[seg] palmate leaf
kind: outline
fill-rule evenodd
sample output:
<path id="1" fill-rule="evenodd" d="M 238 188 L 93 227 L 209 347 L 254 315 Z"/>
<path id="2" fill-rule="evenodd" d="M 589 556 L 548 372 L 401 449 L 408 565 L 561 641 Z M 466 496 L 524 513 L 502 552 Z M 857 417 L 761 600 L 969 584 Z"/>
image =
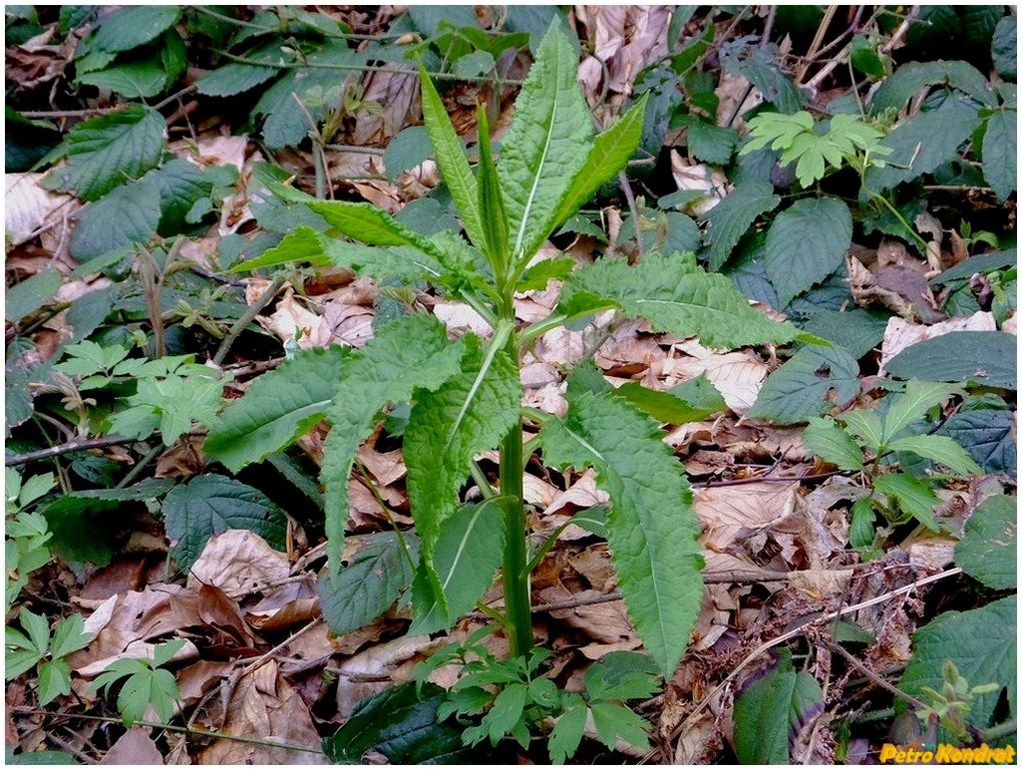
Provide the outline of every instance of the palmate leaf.
<path id="1" fill-rule="evenodd" d="M 607 531 L 625 605 L 637 632 L 664 675 L 670 678 L 682 656 L 698 613 L 702 595 L 700 550 L 695 539 L 700 530 L 691 505 L 691 492 L 680 465 L 668 446 L 661 441 L 662 434 L 651 421 L 626 402 L 609 394 L 586 394 L 573 401 L 565 418 L 545 424 L 542 435 L 545 462 L 554 467 L 596 468 L 599 484 L 611 494 L 612 510 Z"/>
<path id="2" fill-rule="evenodd" d="M 254 381 L 241 399 L 231 402 L 210 427 L 203 451 L 223 464 L 235 473 L 249 463 L 258 462 L 286 447 L 324 418 L 327 407 L 334 394 L 337 377 L 351 349 L 335 345 L 328 348 L 304 351 Z"/>
<path id="3" fill-rule="evenodd" d="M 437 567 L 436 558 L 441 525 L 454 514 L 458 503 L 458 493 L 468 475 L 474 457 L 495 447 L 511 429 L 520 423 L 521 385 L 517 362 L 503 344 L 510 330 L 497 328 L 486 348 L 480 348 L 477 338 L 470 334 L 465 337 L 468 349 L 462 362 L 462 371 L 433 392 L 417 390 L 405 438 L 404 450 L 408 471 L 407 485 L 416 528 L 421 541 L 423 566 L 443 611 L 448 609 Z"/>
<path id="4" fill-rule="evenodd" d="M 514 119 L 503 141 L 498 169 L 504 191 L 509 223 L 511 258 L 515 260 L 531 257 L 556 226 L 560 207 L 577 176 L 586 163 L 587 157 L 580 149 L 589 147 L 593 137 L 592 119 L 577 81 L 577 55 L 559 21 L 555 20 L 543 40 L 534 63 L 516 101 Z"/>
<path id="5" fill-rule="evenodd" d="M 348 486 L 351 470 L 359 445 L 372 431 L 376 413 L 388 404 L 410 400 L 417 388 L 420 395 L 435 389 L 458 373 L 465 346 L 461 342 L 452 344 L 448 341 L 444 325 L 432 315 L 416 314 L 399 318 L 379 329 L 377 335 L 351 357 L 338 375 L 333 402 L 327 410 L 327 418 L 332 426 L 324 445 L 325 457 L 321 472 L 325 495 L 328 566 L 331 575 L 337 574 L 343 549 L 344 528 L 348 517 Z M 405 450 L 409 468 L 413 465 Z"/>
<path id="6" fill-rule="evenodd" d="M 562 290 L 560 311 L 569 316 L 577 312 L 577 304 L 589 302 L 595 297 L 618 305 L 629 318 L 644 317 L 657 329 L 685 337 L 698 335 L 702 343 L 710 347 L 731 348 L 743 345 L 784 342 L 793 339 L 797 331 L 791 324 L 774 322 L 750 306 L 747 298 L 738 291 L 726 276 L 701 270 L 691 253 L 661 254 L 648 254 L 636 266 L 629 266 L 625 260 L 604 258 L 574 273 Z"/>

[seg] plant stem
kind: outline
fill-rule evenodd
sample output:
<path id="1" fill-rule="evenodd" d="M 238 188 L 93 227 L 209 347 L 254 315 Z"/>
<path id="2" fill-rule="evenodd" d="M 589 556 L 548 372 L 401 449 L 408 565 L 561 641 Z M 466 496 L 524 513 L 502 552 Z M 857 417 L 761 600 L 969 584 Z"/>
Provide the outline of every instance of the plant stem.
<path id="1" fill-rule="evenodd" d="M 506 617 L 509 625 L 510 647 L 511 657 L 518 657 L 530 651 L 533 645 L 530 580 L 528 569 L 528 548 L 526 522 L 524 506 L 523 439 L 521 424 L 516 424 L 502 442 L 500 465 L 500 494 L 506 497 L 504 502 L 505 520 L 505 542 L 503 560 L 503 581 Z M 518 359 L 518 349 L 512 336 L 508 344 L 516 363 Z"/>

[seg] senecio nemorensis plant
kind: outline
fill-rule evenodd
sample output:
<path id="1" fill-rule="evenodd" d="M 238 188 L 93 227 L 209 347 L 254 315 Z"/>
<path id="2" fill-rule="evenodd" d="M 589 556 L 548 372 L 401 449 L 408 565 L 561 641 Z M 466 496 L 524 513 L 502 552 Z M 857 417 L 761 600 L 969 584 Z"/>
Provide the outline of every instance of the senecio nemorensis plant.
<path id="1" fill-rule="evenodd" d="M 487 608 L 508 632 L 511 656 L 523 656 L 533 648 L 529 574 L 550 545 L 531 541 L 523 497 L 524 465 L 537 450 L 551 469 L 594 469 L 613 503 L 604 527 L 629 618 L 662 673 L 669 678 L 681 659 L 700 606 L 702 565 L 689 484 L 655 417 L 694 412 L 682 397 L 630 387 L 618 393 L 589 365 L 569 379 L 567 414 L 561 418 L 523 407 L 519 359 L 543 334 L 610 309 L 680 337 L 698 335 L 704 345 L 719 348 L 790 341 L 797 331 L 758 312 L 724 275 L 704 272 L 692 253 L 648 253 L 634 265 L 622 258 L 602 258 L 577 270 L 572 258 L 535 259 L 542 244 L 629 161 L 640 141 L 646 99 L 638 101 L 610 127 L 596 135 L 577 77 L 577 60 L 566 34 L 555 24 L 547 34 L 515 105 L 513 120 L 495 161 L 485 108 L 478 111 L 477 165 L 474 169 L 429 76 L 422 75 L 423 111 L 436 159 L 469 240 L 456 232 L 422 235 L 371 204 L 317 200 L 282 184 L 269 184 L 276 194 L 321 216 L 332 229 L 322 233 L 304 225 L 245 267 L 265 267 L 296 259 L 352 267 L 360 274 L 418 286 L 427 281 L 437 292 L 469 304 L 493 329 L 488 339 L 469 332 L 452 341 L 452 333 L 432 314 L 409 311 L 377 327 L 375 336 L 360 349 L 340 348 L 304 352 L 255 382 L 244 397 L 227 408 L 210 434 L 206 450 L 233 470 L 276 453 L 325 417 L 330 424 L 322 467 L 329 569 L 323 585 L 341 590 L 349 482 L 360 445 L 396 405 L 410 404 L 403 440 L 408 492 L 416 533 L 398 533 L 402 555 L 370 575 L 380 586 L 357 585 L 362 602 L 383 613 L 409 584 L 414 633 L 442 632 L 475 606 L 501 567 L 504 600 L 502 612 Z M 546 287 L 550 278 L 564 281 L 558 305 L 548 317 L 524 327 L 515 322 L 515 293 Z M 499 447 L 499 484 L 488 483 L 474 458 Z M 473 478 L 485 497 L 478 505 L 464 506 L 458 494 Z M 523 420 L 541 428 L 524 451 Z M 383 567 L 407 575 L 408 583 L 394 587 Z"/>

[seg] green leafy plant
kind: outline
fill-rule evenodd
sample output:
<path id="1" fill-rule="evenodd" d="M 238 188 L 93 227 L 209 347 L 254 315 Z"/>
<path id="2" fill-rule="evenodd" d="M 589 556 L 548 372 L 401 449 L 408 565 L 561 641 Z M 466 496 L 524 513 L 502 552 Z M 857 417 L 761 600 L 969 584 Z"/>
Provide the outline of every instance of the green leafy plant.
<path id="1" fill-rule="evenodd" d="M 874 524 L 875 513 L 882 513 L 888 522 L 896 524 L 913 518 L 934 532 L 940 529 L 932 513 L 939 501 L 933 490 L 936 479 L 902 471 L 882 473 L 884 459 L 895 453 L 923 458 L 960 474 L 980 473 L 981 469 L 964 448 L 950 437 L 930 434 L 915 435 L 910 428 L 933 408 L 962 391 L 956 385 L 909 380 L 900 395 L 888 397 L 886 414 L 882 419 L 876 409 L 865 408 L 848 411 L 832 417 L 811 418 L 803 437 L 806 447 L 828 462 L 843 470 L 861 474 L 867 494 L 853 504 L 850 539 L 852 545 L 861 548 L 873 546 L 876 534 Z"/>
<path id="2" fill-rule="evenodd" d="M 23 608 L 18 616 L 22 631 L 8 626 L 5 630 L 5 679 L 10 680 L 32 669 L 37 668 L 38 696 L 40 705 L 45 705 L 60 695 L 69 695 L 71 691 L 70 669 L 65 660 L 66 656 L 86 646 L 92 637 L 84 632 L 84 620 L 79 614 L 59 619 L 51 635 L 48 621 L 45 616 L 36 614 Z"/>
<path id="3" fill-rule="evenodd" d="M 523 352 L 546 332 L 606 310 L 648 319 L 655 329 L 685 336 L 698 334 L 707 346 L 725 347 L 791 340 L 795 331 L 756 312 L 725 277 L 702 271 L 691 253 L 649 254 L 635 265 L 607 257 L 574 272 L 568 259 L 532 261 L 542 243 L 630 159 L 641 137 L 644 99 L 627 111 L 614 125 L 596 137 L 576 77 L 575 55 L 561 27 L 554 23 L 542 43 L 496 161 L 491 146 L 486 111 L 479 108 L 478 167 L 474 172 L 439 96 L 428 77 L 423 77 L 423 110 L 435 154 L 470 241 L 451 231 L 425 236 L 369 204 L 317 200 L 272 181 L 269 186 L 284 199 L 318 214 L 336 232 L 370 245 L 330 239 L 309 228 L 299 228 L 251 266 L 266 267 L 298 259 L 347 265 L 366 275 L 427 282 L 474 308 L 493 330 L 488 340 L 469 332 L 453 342 L 436 317 L 413 313 L 379 326 L 375 337 L 359 350 L 345 352 L 331 387 L 329 370 L 299 385 L 294 376 L 304 367 L 329 366 L 329 355 L 302 355 L 288 369 L 263 378 L 263 386 L 230 406 L 210 432 L 206 450 L 234 470 L 280 449 L 324 416 L 331 424 L 323 467 L 330 576 L 340 573 L 349 479 L 360 441 L 373 433 L 378 414 L 389 406 L 412 402 L 403 444 L 419 555 L 411 590 L 413 621 L 436 630 L 447 628 L 468 608 L 452 600 L 450 577 L 441 570 L 440 547 L 448 523 L 459 513 L 459 491 L 470 476 L 504 516 L 502 624 L 508 629 L 512 659 L 532 660 L 529 573 L 532 561 L 522 491 L 524 464 L 539 445 L 548 466 L 561 469 L 594 467 L 613 500 L 607 531 L 628 613 L 662 674 L 670 676 L 681 657 L 701 602 L 701 558 L 694 539 L 698 531 L 687 480 L 644 403 L 661 398 L 688 407 L 684 399 L 667 393 L 629 399 L 601 388 L 575 387 L 564 419 L 528 410 L 528 421 L 542 428 L 525 453 L 518 363 Z M 553 278 L 566 279 L 559 304 L 549 317 L 516 329 L 514 294 Z M 492 485 L 473 458 L 500 446 L 500 479 Z"/>
<path id="4" fill-rule="evenodd" d="M 160 720 L 166 722 L 173 716 L 175 704 L 180 698 L 179 688 L 173 673 L 163 668 L 184 644 L 184 640 L 177 640 L 157 645 L 154 649 L 152 658 L 127 658 L 115 661 L 97 677 L 92 686 L 93 692 L 103 688 L 107 695 L 112 687 L 123 679 L 117 699 L 117 705 L 125 725 L 129 727 L 144 718 L 147 708 L 151 706 Z"/>
<path id="5" fill-rule="evenodd" d="M 50 472 L 33 476 L 23 482 L 20 474 L 14 468 L 5 468 L 6 517 L 5 522 L 5 565 L 6 571 L 5 594 L 5 614 L 9 611 L 21 591 L 27 584 L 29 575 L 49 562 L 51 554 L 47 544 L 52 536 L 45 518 L 38 513 L 26 509 L 50 491 L 57 484 L 54 475 Z"/>

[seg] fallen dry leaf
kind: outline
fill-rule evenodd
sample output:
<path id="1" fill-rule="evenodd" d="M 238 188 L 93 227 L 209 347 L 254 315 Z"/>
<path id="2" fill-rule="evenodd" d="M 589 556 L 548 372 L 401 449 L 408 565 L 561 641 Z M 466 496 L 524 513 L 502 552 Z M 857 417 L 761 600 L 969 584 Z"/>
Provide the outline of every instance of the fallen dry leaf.
<path id="1" fill-rule="evenodd" d="M 79 207 L 71 196 L 53 192 L 42 187 L 39 182 L 45 174 L 23 173 L 6 173 L 5 178 L 5 233 L 11 245 L 18 245 L 28 240 L 53 216 L 68 216 Z"/>
<path id="2" fill-rule="evenodd" d="M 777 525 L 793 513 L 798 486 L 798 482 L 784 483 L 755 482 L 741 485 L 712 487 L 696 490 L 694 494 L 693 508 L 699 516 L 704 528 L 703 541 L 707 548 L 720 551 L 724 549 L 744 533 L 763 530 Z"/>
<path id="3" fill-rule="evenodd" d="M 203 585 L 213 586 L 220 589 L 230 598 L 241 598 L 251 593 L 263 590 L 269 585 L 285 580 L 289 577 L 290 569 L 286 555 L 270 547 L 259 535 L 247 530 L 225 530 L 209 539 L 199 557 L 188 572 L 187 587 L 197 590 Z"/>
<path id="4" fill-rule="evenodd" d="M 319 753 L 321 739 L 315 728 L 310 711 L 295 689 L 280 675 L 275 661 L 269 660 L 262 665 L 241 677 L 228 704 L 222 730 L 228 734 L 297 746 L 308 746 L 309 751 L 222 739 L 216 740 L 208 747 L 199 752 L 198 759 L 202 764 L 257 764 L 261 765 L 328 764 L 326 757 Z"/>
<path id="5" fill-rule="evenodd" d="M 164 764 L 163 758 L 155 743 L 149 735 L 146 728 L 136 726 L 129 729 L 115 742 L 100 761 L 99 764 L 147 766 Z"/>

